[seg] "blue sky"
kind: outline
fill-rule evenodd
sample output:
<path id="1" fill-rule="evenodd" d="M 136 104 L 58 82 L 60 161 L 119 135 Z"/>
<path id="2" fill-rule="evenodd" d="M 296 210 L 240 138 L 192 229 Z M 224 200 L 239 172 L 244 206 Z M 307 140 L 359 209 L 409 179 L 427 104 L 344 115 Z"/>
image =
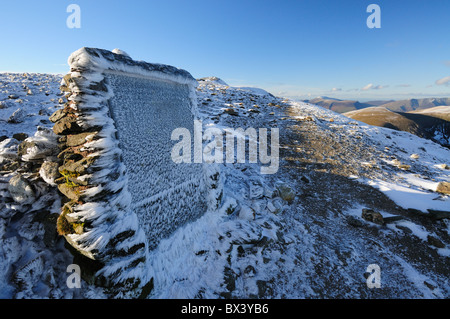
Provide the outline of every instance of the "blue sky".
<path id="1" fill-rule="evenodd" d="M 89 0 L 9 1 L 2 0 L 0 4 L 0 31 L 2 36 L 0 50 L 0 71 L 64 73 L 68 72 L 67 57 L 74 51 L 84 46 L 112 49 L 119 48 L 129 53 L 133 59 L 173 65 L 188 70 L 194 77 L 217 76 L 234 86 L 253 86 L 263 88 L 277 95 L 302 98 L 326 96 L 364 100 L 373 99 L 393 99 L 450 96 L 450 0 L 409 1 L 389 0 L 309 0 L 251 1 L 247 0 L 205 1 L 196 0 L 122 1 Z M 366 24 L 367 16 L 366 8 L 371 2 L 381 7 L 381 29 L 369 29 Z M 65 22 L 70 14 L 65 11 L 72 2 L 81 8 L 81 29 L 69 29 Z"/>

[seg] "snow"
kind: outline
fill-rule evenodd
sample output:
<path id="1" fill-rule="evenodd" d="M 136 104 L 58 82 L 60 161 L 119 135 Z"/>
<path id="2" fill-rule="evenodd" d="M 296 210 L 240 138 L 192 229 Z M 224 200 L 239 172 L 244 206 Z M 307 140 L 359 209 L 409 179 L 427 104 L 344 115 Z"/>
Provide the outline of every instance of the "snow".
<path id="1" fill-rule="evenodd" d="M 118 48 L 115 49 L 111 51 L 113 52 L 113 53 L 126 56 L 129 57 L 130 57 L 129 54 L 122 50 Z"/>
<path id="2" fill-rule="evenodd" d="M 400 206 L 406 209 L 411 208 L 417 209 L 425 212 L 429 209 L 447 211 L 450 207 L 450 200 L 446 198 L 439 199 L 439 195 L 436 193 L 423 191 L 379 180 L 368 181 L 368 184 L 379 189 Z"/>
<path id="3" fill-rule="evenodd" d="M 111 110 L 122 111 L 117 103 L 132 104 L 139 108 L 147 107 L 137 96 L 127 102 L 126 86 L 118 89 L 125 80 L 119 75 L 125 73 L 133 85 L 148 81 L 154 89 L 164 87 L 169 90 L 192 83 L 176 71 L 174 77 L 163 67 L 141 71 L 137 65 L 120 66 L 116 63 L 93 58 L 88 51 L 82 50 L 72 57 L 75 66 L 82 68 L 92 65 L 106 72 L 88 74 L 74 72 L 82 86 L 108 78 L 110 92 L 100 96 L 77 96 L 87 124 L 105 124 L 99 138 L 87 144 L 85 149 L 95 149 L 102 156 L 97 165 L 103 169 L 81 178 L 97 180 L 98 186 L 89 191 L 91 197 L 107 188 L 119 193 L 107 200 L 79 205 L 71 216 L 92 221 L 98 228 L 84 235 L 70 236 L 88 251 L 106 246 L 108 241 L 123 230 L 136 229 L 136 235 L 118 244 L 116 248 L 125 248 L 147 241 L 153 220 L 140 211 L 161 198 L 179 198 L 182 206 L 189 205 L 189 199 L 204 196 L 209 208 L 213 207 L 223 190 L 222 204 L 218 210 L 208 209 L 196 219 L 176 227 L 172 233 L 159 241 L 152 250 L 145 249 L 129 259 L 115 260 L 102 270 L 102 274 L 111 274 L 123 268 L 140 256 L 145 256 L 146 264 L 118 274 L 117 281 L 136 276 L 146 281 L 153 277 L 155 286 L 149 298 L 238 298 L 259 297 L 288 298 L 367 297 L 448 298 L 450 290 L 447 276 L 435 272 L 405 254 L 408 249 L 398 241 L 400 237 L 410 237 L 425 245 L 429 234 L 441 238 L 448 247 L 447 237 L 407 218 L 383 227 L 360 219 L 362 204 L 339 212 L 308 212 L 302 207 L 311 202 L 327 202 L 331 204 L 341 198 L 321 198 L 314 194 L 303 194 L 293 206 L 273 195 L 278 177 L 289 183 L 296 183 L 293 177 L 277 175 L 273 177 L 261 175 L 257 163 L 205 165 L 205 176 L 211 176 L 220 170 L 221 187 L 203 195 L 196 193 L 190 178 L 179 185 L 179 175 L 185 171 L 175 166 L 175 174 L 163 172 L 162 183 L 172 185 L 166 189 L 151 179 L 153 191 L 134 179 L 141 173 L 154 180 L 159 176 L 158 165 L 153 166 L 154 171 L 144 172 L 136 168 L 130 180 L 125 174 L 127 167 L 152 160 L 153 153 L 142 159 L 132 157 L 131 149 L 138 147 L 131 142 L 121 147 L 121 133 L 125 130 L 139 134 L 139 123 L 152 120 L 145 115 L 126 124 L 127 116 L 115 118 L 124 127 L 117 129 L 109 116 L 104 100 L 116 97 Z M 288 106 L 299 111 L 286 121 L 302 121 L 310 117 L 315 125 L 350 138 L 357 136 L 384 156 L 374 162 L 355 156 L 354 163 L 379 166 L 379 174 L 372 178 L 363 175 L 363 170 L 348 175 L 351 181 L 373 186 L 403 208 L 448 210 L 449 198 L 435 192 L 437 182 L 450 180 L 449 171 L 440 165 L 449 163 L 449 150 L 409 134 L 370 126 L 317 106 L 285 100 Z M 10 279 L 0 282 L 0 297 L 107 298 L 103 290 L 83 281 L 83 289 L 77 294 L 60 284 L 66 280 L 65 268 L 73 261 L 60 239 L 57 248 L 50 249 L 42 244 L 43 229 L 30 217 L 48 202 L 42 200 L 27 211 L 28 219 L 11 220 L 10 211 L 0 205 L 0 277 L 9 279 L 19 269 L 18 278 L 28 278 L 25 270 L 36 269 L 38 273 L 22 291 L 17 291 L 17 285 Z M 275 122 L 281 128 L 285 109 L 269 109 L 276 114 L 276 121 L 262 110 L 258 115 L 223 116 L 214 121 L 225 105 L 237 106 L 240 101 L 249 106 L 271 101 L 281 104 L 281 100 L 258 91 L 227 87 L 218 81 L 200 81 L 199 92 L 188 88 L 179 97 L 185 113 L 190 101 L 212 99 L 211 103 L 198 110 L 191 109 L 203 122 L 204 127 L 266 127 Z M 0 91 L 0 101 L 13 92 L 26 101 L 20 105 L 27 112 L 23 122 L 16 124 L 6 123 L 18 102 L 6 101 L 13 106 L 0 110 L 2 136 L 24 132 L 33 138 L 38 126 L 52 128 L 45 120 L 56 108 L 60 77 L 44 75 L 28 76 L 27 85 L 33 89 L 34 82 L 49 80 L 44 90 L 28 96 L 14 92 L 22 90 L 18 74 L 0 74 L 0 86 L 8 85 L 8 94 Z M 380 263 L 384 290 L 371 291 L 365 290 L 363 273 L 369 263 Z M 0 141 L 0 157 L 16 156 L 18 142 L 10 138 Z M 449 248 L 429 249 L 436 254 L 428 256 L 436 265 L 445 265 L 449 256 Z M 347 225 L 344 217 L 349 215 L 360 220 L 364 226 L 355 229 Z M 7 185 L 10 174 L 0 177 L 0 194 L 8 196 Z M 392 157 L 411 166 L 410 172 L 397 169 Z M 112 183 L 108 177 L 115 171 L 121 176 Z M 57 213 L 62 203 L 55 202 L 50 211 Z M 178 200 L 171 203 L 173 211 L 179 212 Z M 408 235 L 395 226 L 402 226 L 412 231 Z M 116 156 L 125 158 L 123 163 L 113 161 Z M 385 211 L 380 211 L 385 218 L 395 216 Z M 215 181 L 205 180 L 205 186 L 210 187 Z M 438 288 L 430 290 L 424 281 Z M 420 158 L 412 159 L 410 154 L 418 154 Z M 170 109 L 170 103 L 165 103 L 162 108 Z M 182 123 L 187 126 L 191 115 Z M 450 226 L 446 220 L 446 234 Z M 132 139 L 124 133 L 122 138 Z M 144 138 L 140 143 L 147 146 Z"/>
<path id="4" fill-rule="evenodd" d="M 258 95 L 264 96 L 265 95 L 271 95 L 270 93 L 263 89 L 254 87 L 235 87 L 239 92 L 239 90 L 243 91 Z"/>
<path id="5" fill-rule="evenodd" d="M 168 141 L 173 130 L 180 127 L 189 129 L 192 135 L 194 118 L 191 112 L 193 108 L 189 97 L 190 89 L 187 85 L 170 82 L 105 72 L 105 77 L 114 95 L 109 101 L 109 106 L 117 131 L 119 146 L 122 151 L 123 162 L 127 169 L 128 187 L 133 202 L 132 209 L 138 217 L 141 225 L 145 230 L 151 249 L 156 246 L 161 238 L 165 237 L 179 226 L 200 216 L 206 211 L 203 164 L 175 164 L 170 156 L 172 145 Z"/>
<path id="6" fill-rule="evenodd" d="M 105 70 L 116 71 L 127 74 L 140 75 L 148 78 L 152 78 L 174 82 L 181 84 L 188 84 L 196 86 L 197 82 L 187 71 L 166 65 L 153 63 L 154 64 L 138 61 L 133 61 L 128 55 L 120 54 L 115 54 L 109 51 L 105 50 L 84 47 L 72 53 L 68 59 L 68 64 L 75 69 L 87 69 L 92 71 L 99 70 L 97 71 Z M 90 78 L 89 81 L 98 82 L 98 79 L 94 79 Z M 77 72 L 72 72 L 72 76 L 76 76 Z M 88 75 L 82 74 L 85 76 L 90 76 Z"/>

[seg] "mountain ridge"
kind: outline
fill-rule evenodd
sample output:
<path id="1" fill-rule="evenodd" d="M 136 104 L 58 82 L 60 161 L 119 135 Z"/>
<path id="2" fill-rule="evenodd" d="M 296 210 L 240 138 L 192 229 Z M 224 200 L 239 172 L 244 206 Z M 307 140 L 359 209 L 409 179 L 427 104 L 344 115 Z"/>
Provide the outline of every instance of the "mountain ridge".
<path id="1" fill-rule="evenodd" d="M 450 106 L 450 98 L 424 98 L 418 99 L 414 98 L 394 101 L 396 100 L 377 100 L 364 102 L 360 102 L 356 100 L 343 100 L 326 97 L 319 97 L 309 100 L 303 100 L 303 102 L 315 104 L 339 113 L 343 113 L 374 106 L 381 106 L 393 111 L 398 111 L 405 112 L 430 108 L 438 106 Z"/>

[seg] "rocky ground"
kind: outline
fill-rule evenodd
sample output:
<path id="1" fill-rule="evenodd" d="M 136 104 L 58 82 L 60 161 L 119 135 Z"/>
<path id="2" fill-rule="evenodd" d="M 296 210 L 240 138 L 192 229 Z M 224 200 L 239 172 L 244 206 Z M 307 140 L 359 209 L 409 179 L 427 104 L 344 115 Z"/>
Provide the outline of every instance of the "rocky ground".
<path id="1" fill-rule="evenodd" d="M 176 232 L 150 254 L 156 284 L 149 298 L 446 298 L 450 297 L 449 270 L 448 264 L 450 236 L 448 185 L 450 181 L 449 150 L 407 133 L 369 126 L 316 106 L 275 97 L 261 90 L 230 87 L 218 79 L 209 78 L 199 81 L 198 94 L 199 115 L 204 127 L 231 128 L 280 128 L 280 168 L 276 174 L 261 176 L 258 164 L 221 164 L 224 192 L 222 209 L 210 213 Z M 0 73 L 0 119 L 1 123 L 0 166 L 0 274 L 5 280 L 0 283 L 1 298 L 106 298 L 103 290 L 93 285 L 88 276 L 84 276 L 81 290 L 73 290 L 66 287 L 67 265 L 78 262 L 56 231 L 56 219 L 60 212 L 60 197 L 52 181 L 52 168 L 43 165 L 55 156 L 49 116 L 64 103 L 59 87 L 62 76 L 50 75 Z M 377 263 L 381 270 L 381 288 L 367 288 L 367 266 Z"/>
<path id="2" fill-rule="evenodd" d="M 75 262 L 63 238 L 57 234 L 56 222 L 61 210 L 61 197 L 53 183 L 54 178 L 59 174 L 51 164 L 58 152 L 55 136 L 52 131 L 53 124 L 48 118 L 66 102 L 60 89 L 61 75 L 0 73 L 0 80 L 0 213 L 0 276 L 3 280 L 0 284 L 0 298 L 73 298 L 88 297 L 96 290 L 95 296 L 101 296 L 102 292 L 94 287 L 80 291 L 67 289 L 65 282 L 68 276 L 67 266 Z"/>
<path id="3" fill-rule="evenodd" d="M 437 200 L 444 200 L 442 207 L 447 208 L 442 219 L 410 207 L 401 207 L 383 192 L 369 184 L 373 179 L 403 184 L 402 173 L 406 172 L 427 180 L 448 180 L 448 151 L 438 146 L 410 135 L 390 130 L 370 127 L 319 107 L 226 87 L 214 81 L 200 82 L 201 99 L 200 108 L 206 118 L 212 118 L 217 125 L 233 127 L 279 127 L 281 135 L 281 167 L 277 174 L 265 176 L 265 181 L 272 185 L 280 180 L 288 183 L 296 195 L 293 201 L 284 203 L 282 213 L 278 214 L 280 230 L 285 240 L 275 242 L 264 249 L 263 258 L 268 263 L 257 269 L 263 273 L 275 273 L 274 277 L 258 281 L 259 297 L 317 297 L 321 298 L 372 297 L 394 298 L 449 297 L 448 273 L 449 213 L 450 207 L 448 196 L 427 190 Z M 377 263 L 383 272 L 382 289 L 368 290 L 365 281 L 367 265 Z M 427 145 L 432 145 L 441 152 L 438 157 Z M 403 146 L 396 138 L 397 134 L 406 139 Z M 406 142 L 411 140 L 421 143 L 412 147 Z M 240 290 L 235 296 L 245 297 Z M 382 216 L 378 221 L 373 216 Z"/>

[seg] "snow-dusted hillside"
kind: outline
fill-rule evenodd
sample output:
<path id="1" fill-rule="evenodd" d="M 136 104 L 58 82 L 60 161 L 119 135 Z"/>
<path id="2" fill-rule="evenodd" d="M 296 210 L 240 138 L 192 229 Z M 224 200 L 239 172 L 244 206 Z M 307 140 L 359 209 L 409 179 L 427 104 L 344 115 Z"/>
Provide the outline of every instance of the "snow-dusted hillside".
<path id="1" fill-rule="evenodd" d="M 200 80 L 197 92 L 199 115 L 205 129 L 215 127 L 224 131 L 230 128 L 280 128 L 280 168 L 276 174 L 262 175 L 258 163 L 220 163 L 224 186 L 223 205 L 219 211 L 205 213 L 201 218 L 179 229 L 169 238 L 163 240 L 149 257 L 154 286 L 149 298 L 450 298 L 449 268 L 450 198 L 436 191 L 440 182 L 450 182 L 450 150 L 410 134 L 364 124 L 320 107 L 275 97 L 260 90 L 230 87 L 219 79 L 211 77 Z M 52 128 L 48 118 L 58 107 L 60 75 L 0 74 L 0 115 L 2 140 L 0 144 L 0 254 L 1 298 L 107 298 L 107 294 L 93 283 L 91 274 L 84 276 L 81 290 L 66 287 L 67 265 L 77 262 L 64 246 L 64 239 L 55 234 L 52 224 L 60 206 L 56 189 L 43 181 L 38 172 L 18 158 L 19 144 L 24 135 L 12 135 L 17 133 L 36 134 L 38 126 Z M 34 187 L 34 202 L 17 204 L 8 188 L 8 181 L 21 171 Z M 371 264 L 378 264 L 381 270 L 381 288 L 368 288 L 366 284 L 366 269 Z M 382 215 L 383 223 L 368 222 L 365 208 Z M 9 120 L 16 109 L 22 109 L 18 121 Z M 33 95 L 26 95 L 29 88 Z"/>

